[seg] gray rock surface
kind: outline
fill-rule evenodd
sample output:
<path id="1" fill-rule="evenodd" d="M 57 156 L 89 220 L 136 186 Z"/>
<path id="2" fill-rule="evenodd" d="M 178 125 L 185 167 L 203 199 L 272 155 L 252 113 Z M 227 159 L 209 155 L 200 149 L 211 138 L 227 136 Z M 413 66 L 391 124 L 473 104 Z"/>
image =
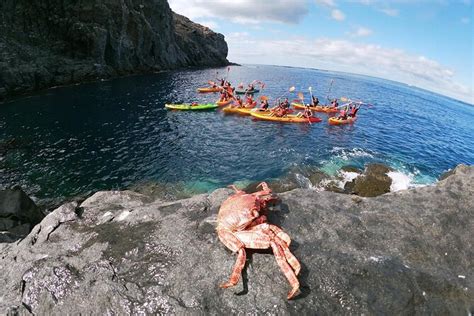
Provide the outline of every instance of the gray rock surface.
<path id="1" fill-rule="evenodd" d="M 223 36 L 172 12 L 166 0 L 126 0 L 122 1 L 108 0 L 87 0 L 83 1 L 61 0 L 0 0 L 0 98 L 10 95 L 47 88 L 48 87 L 136 73 L 143 73 L 190 66 L 216 66 L 227 65 L 227 45 Z"/>
<path id="2" fill-rule="evenodd" d="M 151 201 L 147 196 L 131 192 L 98 192 L 80 205 L 67 204 L 51 213 L 20 243 L 0 244 L 0 313 L 39 314 L 198 314 L 298 314 L 433 315 L 465 315 L 474 312 L 474 251 L 472 233 L 474 229 L 474 167 L 458 166 L 451 176 L 433 186 L 386 194 L 375 198 L 369 198 L 303 189 L 277 194 L 282 202 L 270 211 L 270 221 L 282 227 L 294 239 L 290 247 L 302 265 L 301 294 L 291 302 L 285 299 L 289 287 L 270 252 L 249 252 L 243 278 L 234 289 L 222 289 L 217 286 L 228 278 L 236 258 L 218 240 L 215 231 L 216 214 L 220 205 L 233 191 L 221 189 L 209 194 L 172 202 Z"/>

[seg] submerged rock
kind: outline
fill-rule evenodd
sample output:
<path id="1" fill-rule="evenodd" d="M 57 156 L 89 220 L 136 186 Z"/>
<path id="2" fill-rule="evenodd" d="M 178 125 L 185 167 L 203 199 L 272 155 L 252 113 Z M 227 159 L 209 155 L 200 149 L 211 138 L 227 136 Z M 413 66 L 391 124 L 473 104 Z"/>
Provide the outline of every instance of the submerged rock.
<path id="1" fill-rule="evenodd" d="M 220 66 L 228 64 L 227 58 L 228 48 L 223 36 L 172 12 L 166 0 L 123 1 L 105 0 L 75 1 L 41 0 L 37 1 L 17 0 L 0 0 L 0 97 L 62 85 L 129 74 L 151 72 L 190 66 Z"/>
<path id="2" fill-rule="evenodd" d="M 451 176 L 435 185 L 368 198 L 304 189 L 277 194 L 282 202 L 270 212 L 269 221 L 282 227 L 292 238 L 291 250 L 303 265 L 300 277 L 301 293 L 295 300 L 287 301 L 286 296 L 289 286 L 270 251 L 249 252 L 243 278 L 235 288 L 222 289 L 218 286 L 229 277 L 236 258 L 218 239 L 215 230 L 216 216 L 219 206 L 233 191 L 221 188 L 210 194 L 172 202 L 151 201 L 149 197 L 129 191 L 98 192 L 81 204 L 69 203 L 49 214 L 27 237 L 17 244 L 0 244 L 0 313 L 69 314 L 305 314 L 414 314 L 463 315 L 474 312 L 474 279 L 472 273 L 474 254 L 472 235 L 474 224 L 474 167 L 459 166 Z"/>

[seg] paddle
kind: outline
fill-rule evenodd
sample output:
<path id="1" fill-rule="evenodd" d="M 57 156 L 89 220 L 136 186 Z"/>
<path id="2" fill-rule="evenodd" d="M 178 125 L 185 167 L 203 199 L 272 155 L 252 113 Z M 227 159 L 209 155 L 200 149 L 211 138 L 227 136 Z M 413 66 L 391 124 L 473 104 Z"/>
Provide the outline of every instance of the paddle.
<path id="1" fill-rule="evenodd" d="M 311 85 L 308 89 L 310 93 L 311 100 L 310 104 L 314 103 L 313 102 L 312 88 Z"/>
<path id="2" fill-rule="evenodd" d="M 327 101 L 330 101 L 329 97 L 332 89 L 332 84 L 333 86 L 334 79 L 331 79 L 331 81 L 327 96 Z"/>
<path id="3" fill-rule="evenodd" d="M 298 96 L 301 101 L 303 105 L 305 105 L 304 100 L 304 96 L 302 92 L 298 92 Z M 308 115 L 307 118 L 310 125 L 312 125 L 311 121 Z"/>

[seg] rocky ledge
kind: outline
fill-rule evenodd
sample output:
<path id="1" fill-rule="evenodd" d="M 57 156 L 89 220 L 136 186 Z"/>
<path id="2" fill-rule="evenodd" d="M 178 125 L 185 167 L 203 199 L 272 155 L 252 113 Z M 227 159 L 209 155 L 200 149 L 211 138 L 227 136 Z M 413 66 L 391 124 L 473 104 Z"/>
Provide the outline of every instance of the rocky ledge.
<path id="1" fill-rule="evenodd" d="M 22 241 L 0 244 L 0 314 L 148 314 L 162 313 L 183 314 L 221 314 L 226 313 L 257 314 L 397 314 L 465 315 L 474 313 L 474 249 L 473 245 L 474 217 L 474 168 L 460 165 L 449 176 L 435 185 L 367 198 L 336 193 L 299 189 L 278 194 L 281 202 L 271 210 L 269 221 L 283 228 L 292 238 L 291 250 L 302 264 L 300 296 L 289 302 L 286 297 L 289 286 L 279 269 L 271 252 L 249 252 L 243 278 L 234 289 L 222 289 L 217 286 L 228 278 L 236 258 L 218 240 L 215 231 L 216 214 L 220 205 L 232 192 L 228 188 L 174 202 L 162 202 L 131 191 L 99 192 L 78 205 L 75 201 L 64 205 L 47 215 Z"/>
<path id="2" fill-rule="evenodd" d="M 0 0 L 0 98 L 8 96 L 55 86 L 130 74 L 141 73 L 191 66 L 220 66 L 228 64 L 227 57 L 228 50 L 224 36 L 172 12 L 166 0 L 119 1 L 111 0 L 90 0 L 84 1 L 60 0 Z"/>

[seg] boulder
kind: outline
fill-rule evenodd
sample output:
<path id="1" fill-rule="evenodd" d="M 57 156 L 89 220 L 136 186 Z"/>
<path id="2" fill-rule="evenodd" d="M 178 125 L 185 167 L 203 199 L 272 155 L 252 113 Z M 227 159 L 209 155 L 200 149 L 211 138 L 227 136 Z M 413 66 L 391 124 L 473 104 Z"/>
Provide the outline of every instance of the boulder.
<path id="1" fill-rule="evenodd" d="M 270 210 L 269 221 L 281 227 L 293 238 L 290 248 L 303 267 L 300 274 L 301 292 L 294 300 L 287 301 L 288 283 L 276 263 L 271 251 L 247 251 L 247 260 L 241 279 L 235 288 L 222 289 L 218 286 L 229 278 L 236 257 L 217 238 L 215 228 L 218 206 L 233 192 L 227 189 L 172 202 L 153 201 L 133 192 L 99 192 L 79 205 L 67 204 L 51 213 L 20 243 L 0 244 L 0 314 L 312 314 L 363 314 L 367 315 L 402 314 L 465 315 L 474 312 L 474 280 L 472 276 L 474 212 L 474 167 L 458 167 L 453 175 L 435 185 L 396 192 L 373 198 L 367 198 L 303 189 L 278 194 L 281 203 Z"/>
<path id="2" fill-rule="evenodd" d="M 29 233 L 33 226 L 39 223 L 44 217 L 44 215 L 35 204 L 22 189 L 18 187 L 15 187 L 11 189 L 0 190 L 0 231 L 8 231 L 15 235 L 25 235 Z"/>
<path id="3" fill-rule="evenodd" d="M 348 185 L 347 189 L 350 189 L 352 193 L 365 197 L 373 197 L 390 192 L 390 187 L 393 180 L 386 174 L 393 170 L 389 167 L 382 164 L 368 164 L 363 174 L 357 177 L 354 182 Z"/>

